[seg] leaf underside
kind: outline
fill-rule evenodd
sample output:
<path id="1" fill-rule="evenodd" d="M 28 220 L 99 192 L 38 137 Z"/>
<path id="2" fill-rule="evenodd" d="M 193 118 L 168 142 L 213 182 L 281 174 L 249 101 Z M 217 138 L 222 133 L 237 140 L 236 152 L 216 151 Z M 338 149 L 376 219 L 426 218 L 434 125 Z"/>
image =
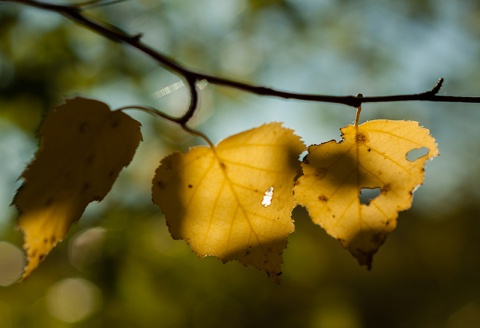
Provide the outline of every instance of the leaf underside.
<path id="1" fill-rule="evenodd" d="M 230 137 L 224 140 L 214 149 L 204 146 L 192 148 L 187 154 L 175 153 L 162 160 L 153 180 L 152 193 L 154 203 L 158 204 L 165 215 L 170 232 L 175 239 L 184 239 L 198 256 L 214 255 L 224 261 L 236 260 L 246 265 L 250 265 L 264 271 L 276 281 L 280 281 L 282 254 L 287 245 L 287 237 L 295 230 L 291 213 L 296 204 L 293 194 L 294 179 L 300 168 L 299 156 L 305 149 L 303 142 L 288 129 L 284 128 L 278 123 L 271 123 Z"/>
<path id="2" fill-rule="evenodd" d="M 95 100 L 77 97 L 66 101 L 63 105 L 57 107 L 47 115 L 39 132 L 39 149 L 35 157 L 22 174 L 23 183 L 16 193 L 13 203 L 19 210 L 18 227 L 24 232 L 24 247 L 27 257 L 27 263 L 22 278 L 25 279 L 41 262 L 55 245 L 63 239 L 72 223 L 78 220 L 89 203 L 93 201 L 101 201 L 111 188 L 121 169 L 129 164 L 141 140 L 140 123 L 120 111 L 112 112 L 106 104 Z"/>
<path id="3" fill-rule="evenodd" d="M 429 131 L 419 126 L 417 122 L 403 121 L 375 120 L 357 126 L 349 126 L 341 129 L 343 140 L 339 143 L 332 141 L 317 145 L 310 146 L 302 167 L 304 175 L 300 177 L 295 188 L 295 195 L 298 203 L 306 207 L 313 222 L 321 226 L 351 252 L 361 265 L 371 266 L 373 256 L 386 239 L 387 234 L 395 228 L 398 212 L 410 208 L 413 191 L 424 181 L 424 166 L 426 161 L 438 155 L 438 150 L 434 138 L 430 136 Z M 361 199 L 362 190 L 379 189 L 379 195 L 365 203 Z M 410 151 L 427 147 L 428 153 L 412 161 L 407 159 L 407 155 Z"/>

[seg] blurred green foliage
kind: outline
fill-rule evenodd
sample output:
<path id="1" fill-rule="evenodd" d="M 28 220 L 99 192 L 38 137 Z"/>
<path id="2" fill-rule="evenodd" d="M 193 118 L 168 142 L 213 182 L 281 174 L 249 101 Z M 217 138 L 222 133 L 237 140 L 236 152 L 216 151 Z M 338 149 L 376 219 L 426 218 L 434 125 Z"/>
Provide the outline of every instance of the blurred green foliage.
<path id="1" fill-rule="evenodd" d="M 185 149 L 197 142 L 169 124 L 131 113 L 142 121 L 145 140 L 130 168 L 123 174 L 111 194 L 100 204 L 92 207 L 37 271 L 24 283 L 0 287 L 0 327 L 346 327 L 480 327 L 480 225 L 478 153 L 480 138 L 476 125 L 480 117 L 477 105 L 456 104 L 398 103 L 365 106 L 361 119 L 386 118 L 419 120 L 438 139 L 441 156 L 428 165 L 426 185 L 417 191 L 413 209 L 400 215 L 398 227 L 376 255 L 371 273 L 358 266 L 346 251 L 311 222 L 301 208 L 293 212 L 297 228 L 285 253 L 284 282 L 275 286 L 263 273 L 236 263 L 223 264 L 214 258 L 198 259 L 183 241 L 172 241 L 160 211 L 150 203 L 149 184 L 159 160 L 174 149 Z M 447 79 L 441 92 L 460 95 L 479 95 L 479 7 L 476 1 L 391 1 L 239 0 L 171 1 L 133 0 L 89 10 L 91 15 L 133 33 L 143 32 L 145 42 L 183 63 L 200 70 L 261 85 L 302 92 L 375 95 L 422 92 L 431 88 L 439 76 Z M 24 144 L 32 141 L 42 115 L 67 96 L 81 95 L 107 102 L 114 107 L 136 103 L 154 106 L 169 113 L 180 114 L 189 102 L 185 87 L 159 98 L 154 94 L 180 80 L 137 52 L 88 32 L 56 15 L 0 1 L 0 117 L 3 141 L 5 134 L 22 136 L 17 146 L 2 145 L 0 156 L 21 165 L 0 167 L 3 195 L 12 196 L 23 165 L 33 155 Z M 193 122 L 215 140 L 270 120 L 283 121 L 311 144 L 339 137 L 338 128 L 353 121 L 353 110 L 339 106 L 267 99 L 208 85 L 201 93 L 201 107 Z M 14 229 L 15 217 L 0 217 L 0 239 L 21 246 L 21 235 Z M 1 274 L 11 268 L 0 267 Z"/>

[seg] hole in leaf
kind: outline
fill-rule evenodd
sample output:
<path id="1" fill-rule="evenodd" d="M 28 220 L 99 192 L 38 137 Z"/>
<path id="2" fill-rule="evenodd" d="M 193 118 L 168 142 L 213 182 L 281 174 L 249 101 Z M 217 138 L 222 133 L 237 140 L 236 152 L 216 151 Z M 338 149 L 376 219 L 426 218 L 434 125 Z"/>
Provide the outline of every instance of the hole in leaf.
<path id="1" fill-rule="evenodd" d="M 272 185 L 265 193 L 262 201 L 262 205 L 265 207 L 269 207 L 267 206 L 271 205 L 272 200 L 273 196 L 274 188 Z"/>
<path id="2" fill-rule="evenodd" d="M 377 188 L 363 188 L 360 190 L 359 197 L 360 203 L 368 206 L 372 200 L 379 196 L 381 192 L 381 190 L 378 186 Z"/>
<path id="3" fill-rule="evenodd" d="M 406 157 L 408 161 L 413 162 L 421 157 L 422 157 L 428 154 L 429 150 L 429 149 L 425 147 L 423 147 L 419 148 L 413 149 L 407 153 Z"/>
<path id="4" fill-rule="evenodd" d="M 299 161 L 301 162 L 307 157 L 308 153 L 309 152 L 305 150 L 305 151 L 302 152 L 299 156 Z"/>

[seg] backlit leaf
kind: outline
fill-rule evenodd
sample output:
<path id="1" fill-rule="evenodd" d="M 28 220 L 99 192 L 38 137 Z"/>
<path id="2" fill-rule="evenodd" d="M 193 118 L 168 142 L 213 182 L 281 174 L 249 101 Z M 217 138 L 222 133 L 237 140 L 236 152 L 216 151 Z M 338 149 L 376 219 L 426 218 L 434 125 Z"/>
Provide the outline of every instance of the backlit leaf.
<path id="1" fill-rule="evenodd" d="M 297 182 L 295 193 L 298 203 L 306 207 L 313 221 L 323 227 L 327 233 L 340 241 L 360 263 L 370 268 L 373 255 L 384 241 L 388 233 L 395 229 L 398 212 L 407 209 L 411 206 L 413 190 L 424 182 L 424 163 L 439 153 L 434 139 L 429 135 L 429 131 L 419 126 L 417 122 L 403 121 L 375 120 L 363 124 L 357 127 L 349 126 L 341 129 L 343 140 L 340 142 L 330 141 L 323 144 L 310 146 L 309 152 L 302 165 L 304 174 Z M 429 151 L 417 159 L 407 159 L 407 154 L 413 150 L 425 148 Z M 379 195 L 370 200 L 362 200 L 362 193 L 375 188 L 379 191 Z"/>
<path id="2" fill-rule="evenodd" d="M 80 98 L 73 98 L 53 110 L 45 119 L 39 132 L 40 146 L 35 158 L 27 167 L 22 175 L 24 182 L 17 192 L 13 202 L 20 212 L 18 224 L 24 234 L 24 248 L 27 254 L 27 265 L 23 275 L 24 279 L 34 270 L 56 244 L 63 239 L 72 223 L 78 220 L 90 202 L 103 200 L 123 167 L 129 164 L 141 139 L 140 124 L 119 110 L 112 112 L 106 104 L 95 100 Z"/>
<path id="3" fill-rule="evenodd" d="M 184 239 L 199 256 L 214 255 L 225 261 L 236 260 L 242 263 L 266 271 L 269 276 L 279 281 L 281 272 L 282 252 L 286 248 L 288 235 L 294 231 L 294 226 L 291 213 L 296 204 L 293 195 L 294 179 L 300 169 L 299 155 L 306 147 L 294 133 L 277 123 L 272 123 L 230 137 L 224 140 L 214 149 L 204 146 L 192 148 L 187 154 L 175 153 L 162 160 L 154 178 L 152 187 L 153 201 L 159 205 L 165 215 L 170 232 L 175 239 Z"/>

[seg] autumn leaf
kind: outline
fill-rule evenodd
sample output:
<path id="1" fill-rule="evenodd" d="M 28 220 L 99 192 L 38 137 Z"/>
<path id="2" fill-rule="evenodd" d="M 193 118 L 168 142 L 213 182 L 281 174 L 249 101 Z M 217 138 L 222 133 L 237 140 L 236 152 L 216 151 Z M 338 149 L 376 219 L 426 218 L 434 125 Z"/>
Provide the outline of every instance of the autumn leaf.
<path id="1" fill-rule="evenodd" d="M 26 278 L 39 264 L 56 244 L 63 239 L 72 223 L 78 220 L 90 202 L 102 200 L 111 188 L 121 169 L 129 164 L 141 139 L 140 124 L 119 110 L 112 112 L 106 104 L 95 100 L 80 98 L 73 98 L 53 110 L 45 119 L 39 132 L 40 146 L 35 158 L 27 167 L 21 176 L 24 182 L 17 192 L 13 202 L 20 212 L 18 224 L 24 234 L 24 246 L 27 256 L 27 263 L 22 279 Z"/>
<path id="2" fill-rule="evenodd" d="M 372 257 L 384 241 L 388 233 L 395 229 L 398 212 L 407 209 L 411 206 L 413 190 L 423 183 L 425 162 L 439 154 L 434 138 L 429 135 L 429 131 L 419 126 L 417 122 L 403 121 L 375 120 L 357 126 L 349 126 L 341 129 L 343 140 L 339 143 L 332 141 L 309 147 L 307 156 L 302 164 L 304 175 L 299 179 L 295 188 L 295 195 L 298 203 L 306 207 L 313 221 L 323 227 L 329 235 L 339 240 L 341 244 L 351 252 L 361 265 L 371 268 Z M 379 188 L 379 195 L 367 202 L 361 203 L 361 193 L 374 188 Z M 407 154 L 413 150 L 427 148 L 428 153 L 414 160 L 407 159 Z"/>
<path id="3" fill-rule="evenodd" d="M 306 148 L 293 131 L 282 127 L 280 123 L 271 123 L 230 137 L 224 140 L 214 149 L 204 146 L 192 148 L 187 154 L 175 153 L 162 160 L 153 181 L 152 193 L 154 203 L 158 204 L 165 215 L 170 232 L 175 239 L 184 239 L 199 256 L 213 255 L 224 261 L 236 260 L 246 265 L 250 265 L 267 272 L 269 276 L 279 281 L 281 272 L 282 254 L 287 244 L 287 237 L 295 230 L 291 213 L 296 204 L 293 195 L 294 179 L 300 169 L 299 155 Z"/>

